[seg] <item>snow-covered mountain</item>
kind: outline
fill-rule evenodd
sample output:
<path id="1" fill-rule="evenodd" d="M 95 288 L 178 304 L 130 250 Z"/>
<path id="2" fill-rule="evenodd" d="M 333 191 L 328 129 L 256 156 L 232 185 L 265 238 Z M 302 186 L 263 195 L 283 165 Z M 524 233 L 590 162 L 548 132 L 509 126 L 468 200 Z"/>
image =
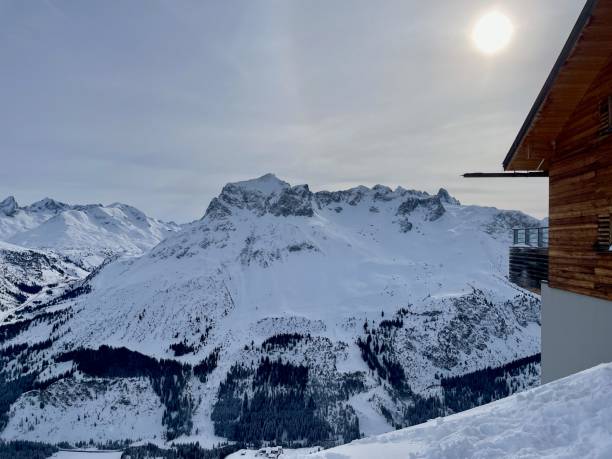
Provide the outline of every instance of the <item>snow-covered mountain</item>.
<path id="1" fill-rule="evenodd" d="M 36 227 L 45 221 L 70 207 L 68 205 L 48 198 L 42 200 L 34 203 L 29 206 L 20 207 L 12 195 L 0 202 L 0 240 L 5 241 L 17 234 L 31 229 Z"/>
<path id="2" fill-rule="evenodd" d="M 47 302 L 64 292 L 68 284 L 86 277 L 88 272 L 68 259 L 53 252 L 27 249 L 0 241 L 0 314 L 4 311 L 9 311 L 20 305 L 39 304 Z"/>
<path id="3" fill-rule="evenodd" d="M 139 256 L 160 242 L 166 235 L 179 229 L 179 225 L 163 222 L 149 217 L 134 207 L 118 203 L 105 206 L 100 204 L 80 205 L 70 205 L 47 198 L 25 207 L 20 207 L 12 196 L 0 203 L 0 239 L 21 246 L 38 249 L 48 249 L 60 252 L 89 269 L 98 265 L 109 256 L 117 254 Z"/>
<path id="4" fill-rule="evenodd" d="M 464 458 L 483 459 L 496 457 L 568 459 L 579 458 L 612 458 L 612 437 L 610 430 L 612 419 L 612 364 L 605 364 L 505 399 L 455 415 L 434 420 L 418 426 L 375 437 L 358 440 L 353 443 L 312 455 L 293 455 L 295 459 L 317 458 L 324 459 L 368 459 L 374 457 L 397 459 L 410 457 L 426 459 L 445 459 Z M 252 451 L 234 453 L 230 458 L 253 457 Z"/>
<path id="5" fill-rule="evenodd" d="M 538 221 L 518 212 L 462 205 L 442 189 L 437 194 L 380 186 L 313 193 L 307 185 L 291 186 L 270 174 L 257 179 L 229 184 L 211 202 L 204 217 L 171 235 L 141 257 L 115 260 L 75 286 L 73 292 L 38 308 L 18 308 L 12 321 L 0 327 L 0 346 L 15 349 L 0 356 L 13 377 L 27 364 L 28 376 L 16 386 L 4 376 L 16 397 L 3 407 L 7 415 L 2 437 L 69 441 L 159 437 L 198 440 L 206 445 L 224 438 L 249 442 L 272 439 L 313 444 L 341 442 L 417 423 L 538 384 L 539 364 L 539 298 L 507 282 L 507 256 L 512 226 L 536 226 Z M 492 384 L 475 387 L 472 380 L 486 380 Z"/>

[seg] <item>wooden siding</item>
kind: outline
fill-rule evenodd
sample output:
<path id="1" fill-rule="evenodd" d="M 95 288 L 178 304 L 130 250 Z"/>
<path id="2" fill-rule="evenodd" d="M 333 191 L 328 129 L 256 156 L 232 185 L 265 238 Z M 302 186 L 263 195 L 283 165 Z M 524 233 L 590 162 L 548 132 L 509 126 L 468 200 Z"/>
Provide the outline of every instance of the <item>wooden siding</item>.
<path id="1" fill-rule="evenodd" d="M 551 287 L 602 298 L 612 300 L 612 253 L 603 251 L 597 246 L 599 216 L 612 213 L 612 135 L 601 130 L 601 104 L 606 103 L 612 92 L 612 60 L 609 60 L 584 95 L 556 140 L 556 148 L 549 165 L 550 179 L 550 193 L 549 210 L 550 214 L 549 245 L 549 283 Z"/>

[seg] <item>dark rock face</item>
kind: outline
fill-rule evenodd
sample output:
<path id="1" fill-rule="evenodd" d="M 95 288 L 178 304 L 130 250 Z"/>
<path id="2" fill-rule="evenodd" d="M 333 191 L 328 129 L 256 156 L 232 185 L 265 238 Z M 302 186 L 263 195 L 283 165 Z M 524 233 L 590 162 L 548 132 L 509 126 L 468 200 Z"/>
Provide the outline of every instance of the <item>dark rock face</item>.
<path id="1" fill-rule="evenodd" d="M 440 202 L 439 198 L 435 197 L 436 198 L 432 198 L 431 204 L 429 207 L 429 221 L 434 221 L 442 217 L 446 211 L 444 207 Z"/>
<path id="2" fill-rule="evenodd" d="M 45 198 L 26 207 L 27 210 L 32 211 L 44 211 L 58 213 L 64 210 L 71 208 L 71 206 L 62 202 L 60 202 L 50 198 Z"/>
<path id="3" fill-rule="evenodd" d="M 70 273 L 65 270 L 74 266 L 68 259 L 52 253 L 47 254 L 32 250 L 20 250 L 0 249 L 0 312 L 24 302 L 32 295 L 38 294 L 45 287 L 50 286 L 54 287 L 58 284 L 52 284 L 46 279 L 46 274 L 53 273 L 61 279 L 66 280 L 70 279 Z"/>
<path id="4" fill-rule="evenodd" d="M 6 264 L 10 264 L 13 265 L 21 270 L 24 277 L 29 274 L 33 274 L 40 277 L 42 276 L 42 271 L 49 268 L 53 263 L 46 255 L 35 251 L 29 251 L 31 250 L 20 252 L 21 251 L 0 250 L 0 255 Z"/>
<path id="5" fill-rule="evenodd" d="M 307 242 L 302 242 L 304 243 L 297 244 L 293 244 L 287 247 L 288 252 L 295 252 L 308 251 L 319 252 L 318 248 L 312 244 Z"/>
<path id="6" fill-rule="evenodd" d="M 376 201 L 390 201 L 394 198 L 390 195 L 394 192 L 389 187 L 381 185 L 377 185 L 373 187 L 374 195 L 373 200 Z"/>
<path id="7" fill-rule="evenodd" d="M 399 187 L 395 190 L 383 185 L 375 185 L 372 189 L 362 186 L 336 192 L 324 191 L 312 193 L 307 185 L 291 186 L 268 173 L 267 175 L 247 182 L 230 183 L 225 186 L 218 198 L 213 199 L 206 212 L 205 217 L 219 219 L 232 215 L 232 209 L 248 210 L 259 216 L 269 214 L 279 217 L 299 216 L 311 218 L 314 214 L 314 205 L 318 210 L 326 209 L 341 213 L 346 205 L 355 207 L 365 199 L 380 203 L 404 200 L 396 213 L 401 216 L 407 216 L 418 209 L 424 209 L 426 221 L 435 221 L 445 213 L 443 203 L 456 205 L 460 204 L 443 188 L 434 196 L 422 191 L 408 190 Z M 379 209 L 375 206 L 370 206 L 372 213 Z"/>
<path id="8" fill-rule="evenodd" d="M 208 217 L 214 219 L 220 219 L 231 215 L 231 211 L 228 206 L 227 206 L 218 198 L 213 198 L 208 207 L 205 213 L 204 218 Z"/>
<path id="9" fill-rule="evenodd" d="M 282 192 L 280 197 L 277 202 L 269 206 L 269 212 L 276 216 L 281 216 L 285 217 L 290 216 L 299 216 L 312 217 L 314 214 L 311 201 L 312 195 L 307 185 L 303 185 L 293 187 Z"/>
<path id="10" fill-rule="evenodd" d="M 18 204 L 13 196 L 9 196 L 0 203 L 0 213 L 1 213 L 7 216 L 12 216 L 16 213 L 19 208 Z"/>
<path id="11" fill-rule="evenodd" d="M 404 233 L 406 233 L 412 230 L 413 226 L 413 224 L 409 221 L 405 219 L 399 222 L 401 231 Z"/>
<path id="12" fill-rule="evenodd" d="M 499 236 L 508 237 L 508 228 L 533 228 L 541 226 L 542 222 L 519 211 L 498 211 L 491 222 L 486 227 L 486 232 L 494 237 Z"/>
<path id="13" fill-rule="evenodd" d="M 420 199 L 414 198 L 409 198 L 400 205 L 397 212 L 398 215 L 408 215 L 414 211 L 420 204 Z"/>
<path id="14" fill-rule="evenodd" d="M 266 268 L 276 261 L 281 260 L 281 254 L 279 249 L 270 250 L 261 244 L 260 238 L 254 236 L 250 236 L 245 239 L 245 244 L 239 256 L 239 259 L 242 265 L 247 266 L 254 264 L 259 264 L 261 267 Z"/>
<path id="15" fill-rule="evenodd" d="M 318 192 L 313 195 L 316 203 L 319 209 L 326 207 L 333 203 L 345 203 L 351 206 L 356 206 L 363 198 L 369 190 L 364 187 L 359 187 L 348 190 L 338 191 L 334 192 L 324 191 Z"/>
<path id="16" fill-rule="evenodd" d="M 259 190 L 242 187 L 238 184 L 229 184 L 224 187 L 220 196 L 212 200 L 204 216 L 216 219 L 227 217 L 232 214 L 231 207 L 250 211 L 259 216 L 269 214 L 279 217 L 299 216 L 312 217 L 314 213 L 312 206 L 312 193 L 306 184 L 292 187 L 288 186 L 266 194 Z"/>
<path id="17" fill-rule="evenodd" d="M 262 216 L 266 210 L 266 197 L 261 192 L 245 189 L 235 184 L 226 184 L 223 188 L 219 199 L 224 203 L 232 207 L 253 211 Z"/>
<path id="18" fill-rule="evenodd" d="M 315 200 L 318 208 L 321 209 L 333 203 L 341 203 L 341 197 L 339 193 L 335 192 L 321 191 L 314 194 Z"/>
<path id="19" fill-rule="evenodd" d="M 442 188 L 440 188 L 437 194 L 437 197 L 444 203 L 450 204 L 453 205 L 460 205 L 460 202 L 449 194 L 449 193 L 446 189 Z"/>
<path id="20" fill-rule="evenodd" d="M 397 213 L 398 216 L 408 216 L 418 209 L 423 209 L 425 213 L 425 216 L 428 221 L 435 221 L 444 215 L 445 209 L 441 202 L 440 198 L 437 195 L 424 198 L 412 197 L 407 198 L 398 208 Z"/>
<path id="21" fill-rule="evenodd" d="M 482 351 L 486 349 L 491 336 L 506 339 L 513 332 L 514 320 L 521 326 L 525 326 L 531 321 L 539 321 L 540 311 L 540 304 L 538 300 L 526 295 L 520 294 L 512 300 L 514 317 L 504 316 L 500 309 L 487 296 L 483 291 L 475 289 L 471 294 L 449 300 L 453 305 L 455 312 L 455 317 L 439 332 L 437 343 L 428 347 L 426 355 L 441 368 L 452 368 L 460 363 L 461 355 L 468 355 Z"/>

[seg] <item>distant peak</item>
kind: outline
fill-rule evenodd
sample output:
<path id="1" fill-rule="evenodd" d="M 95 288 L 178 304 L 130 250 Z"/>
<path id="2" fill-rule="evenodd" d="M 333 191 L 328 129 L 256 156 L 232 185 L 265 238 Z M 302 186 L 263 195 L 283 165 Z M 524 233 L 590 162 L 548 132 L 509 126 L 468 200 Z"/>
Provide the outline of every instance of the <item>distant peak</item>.
<path id="1" fill-rule="evenodd" d="M 378 184 L 372 187 L 372 191 L 386 193 L 391 193 L 392 191 L 390 187 L 384 185 Z"/>
<path id="2" fill-rule="evenodd" d="M 139 220 L 146 220 L 147 218 L 146 214 L 139 209 L 133 206 L 118 202 L 116 202 L 109 205 L 108 207 L 118 209 L 127 214 Z"/>
<path id="3" fill-rule="evenodd" d="M 269 173 L 257 178 L 249 180 L 230 183 L 227 185 L 250 191 L 257 191 L 267 195 L 281 191 L 290 188 L 289 184 L 279 179 L 273 173 Z"/>
<path id="4" fill-rule="evenodd" d="M 28 206 L 27 205 L 27 209 L 36 211 L 38 210 L 61 211 L 71 206 L 62 202 L 57 201 L 51 198 L 46 197 L 39 201 L 33 203 Z"/>
<path id="5" fill-rule="evenodd" d="M 14 197 L 15 196 L 9 196 L 3 200 L 0 204 L 0 212 L 7 216 L 11 216 L 15 214 L 19 207 Z"/>
<path id="6" fill-rule="evenodd" d="M 111 208 L 128 209 L 138 211 L 140 212 L 140 210 L 130 205 L 124 203 L 118 202 L 114 202 L 107 206 Z"/>
<path id="7" fill-rule="evenodd" d="M 454 205 L 460 205 L 460 202 L 456 199 L 450 195 L 450 194 L 446 189 L 442 188 L 440 188 L 437 194 L 438 198 L 443 202 Z"/>
<path id="8" fill-rule="evenodd" d="M 313 213 L 311 199 L 313 195 L 309 189 L 308 185 L 302 185 L 292 186 L 288 183 L 279 179 L 274 174 L 269 173 L 254 179 L 225 184 L 218 198 L 213 199 L 204 215 L 216 219 L 232 215 L 232 209 L 241 209 L 250 211 L 260 216 L 267 213 L 277 216 L 312 216 Z"/>

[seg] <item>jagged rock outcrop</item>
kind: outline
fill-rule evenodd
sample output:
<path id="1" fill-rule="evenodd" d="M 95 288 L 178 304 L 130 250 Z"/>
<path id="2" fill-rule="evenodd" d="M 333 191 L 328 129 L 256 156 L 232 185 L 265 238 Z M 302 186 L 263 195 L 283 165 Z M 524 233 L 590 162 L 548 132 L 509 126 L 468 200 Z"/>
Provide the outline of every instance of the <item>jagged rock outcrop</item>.
<path id="1" fill-rule="evenodd" d="M 10 196 L 3 200 L 0 204 L 0 213 L 1 213 L 8 217 L 12 217 L 17 211 L 19 207 L 14 197 Z"/>

